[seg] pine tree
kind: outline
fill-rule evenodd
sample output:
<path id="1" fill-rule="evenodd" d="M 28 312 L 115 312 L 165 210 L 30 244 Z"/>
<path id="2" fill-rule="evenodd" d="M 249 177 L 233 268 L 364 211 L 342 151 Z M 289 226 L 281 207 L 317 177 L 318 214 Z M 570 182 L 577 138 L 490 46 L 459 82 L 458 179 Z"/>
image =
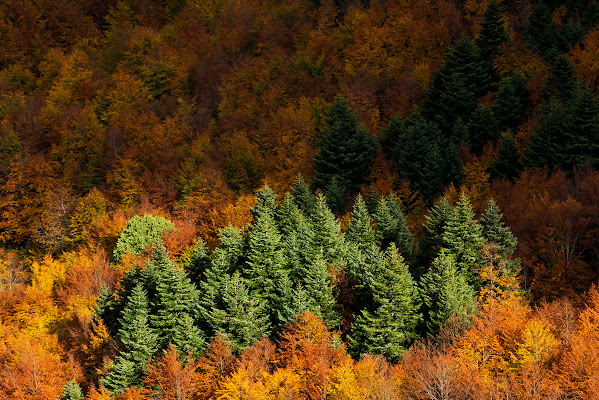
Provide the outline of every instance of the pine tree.
<path id="1" fill-rule="evenodd" d="M 493 112 L 490 107 L 483 105 L 478 105 L 476 110 L 468 127 L 468 143 L 472 152 L 477 155 L 480 155 L 485 145 L 489 141 L 493 142 L 498 138 L 499 132 L 499 128 Z"/>
<path id="2" fill-rule="evenodd" d="M 217 330 L 226 336 L 234 345 L 236 349 L 241 350 L 253 344 L 261 338 L 270 334 L 270 324 L 266 301 L 259 297 L 250 296 L 247 286 L 244 281 L 239 272 L 235 272 L 231 277 L 225 281 L 222 293 L 223 310 L 226 316 L 224 325 L 217 328 Z"/>
<path id="3" fill-rule="evenodd" d="M 112 396 L 116 397 L 124 392 L 129 387 L 138 384 L 140 378 L 139 369 L 134 362 L 125 359 L 121 357 L 118 357 L 115 362 L 112 369 L 108 375 L 101 380 L 101 386 L 105 388 Z"/>
<path id="4" fill-rule="evenodd" d="M 133 290 L 128 299 L 127 305 L 123 311 L 120 321 L 121 327 L 118 332 L 118 339 L 121 345 L 120 359 L 130 362 L 135 366 L 133 375 L 128 375 L 127 379 L 131 378 L 135 380 L 129 383 L 137 383 L 145 370 L 147 364 L 158 350 L 158 334 L 150 324 L 149 307 L 146 293 L 140 282 L 138 283 Z"/>
<path id="5" fill-rule="evenodd" d="M 61 396 L 60 396 L 58 400 L 83 400 L 84 398 L 79 383 L 73 381 L 69 381 L 63 385 L 63 392 Z"/>
<path id="6" fill-rule="evenodd" d="M 305 215 L 311 215 L 314 209 L 315 205 L 315 199 L 313 194 L 308 184 L 304 180 L 302 175 L 298 174 L 295 182 L 292 188 L 293 199 L 295 203 L 299 208 Z"/>
<path id="7" fill-rule="evenodd" d="M 491 199 L 488 202 L 485 212 L 481 217 L 479 222 L 482 228 L 483 237 L 488 241 L 493 243 L 498 247 L 498 254 L 504 257 L 510 256 L 514 251 L 516 247 L 517 241 L 516 237 L 512 234 L 510 228 L 505 226 L 505 222 L 501 221 L 502 215 L 495 201 Z"/>
<path id="8" fill-rule="evenodd" d="M 529 95 L 526 85 L 526 80 L 520 75 L 514 75 L 504 80 L 498 91 L 496 101 L 493 111 L 495 117 L 500 131 L 506 131 L 509 129 L 516 131 L 518 127 L 524 120 L 526 113 Z"/>
<path id="9" fill-rule="evenodd" d="M 425 325 L 429 334 L 436 334 L 439 329 L 450 316 L 455 316 L 458 320 L 463 322 L 467 321 L 474 310 L 474 291 L 471 286 L 467 283 L 465 278 L 458 270 L 456 263 L 455 256 L 444 249 L 441 249 L 440 254 L 434 259 L 430 268 L 423 276 L 420 283 Z"/>
<path id="10" fill-rule="evenodd" d="M 344 239 L 341 233 L 341 229 L 338 222 L 328 206 L 326 199 L 322 194 L 318 194 L 316 200 L 316 208 L 310 219 L 313 232 L 310 247 L 310 256 L 312 260 L 317 254 L 321 254 L 327 262 L 334 264 L 338 260 Z"/>
<path id="11" fill-rule="evenodd" d="M 356 244 L 360 248 L 371 245 L 371 244 L 376 242 L 375 232 L 371 224 L 371 219 L 362 196 L 358 195 L 355 201 L 348 228 L 346 235 L 346 239 Z"/>
<path id="12" fill-rule="evenodd" d="M 374 274 L 374 278 L 368 288 L 372 293 L 373 304 L 368 309 L 364 309 L 354 321 L 350 342 L 350 347 L 356 356 L 364 353 L 379 354 L 386 356 L 390 361 L 397 361 L 406 347 L 417 337 L 416 329 L 420 321 L 418 290 L 402 257 L 398 253 L 393 243 L 386 252 L 385 260 Z"/>
<path id="13" fill-rule="evenodd" d="M 492 179 L 501 179 L 505 178 L 512 180 L 518 177 L 523 168 L 522 163 L 516 147 L 516 143 L 511 132 L 508 132 L 502 141 L 498 153 L 498 158 L 493 165 L 489 168 L 489 172 Z"/>
<path id="14" fill-rule="evenodd" d="M 443 246 L 447 252 L 455 256 L 455 260 L 460 274 L 464 276 L 467 282 L 475 288 L 479 288 L 478 274 L 479 270 L 484 264 L 482 256 L 482 251 L 485 240 L 482 233 L 482 228 L 475 219 L 470 202 L 466 195 L 462 194 L 447 222 L 442 236 L 443 242 Z"/>
<path id="15" fill-rule="evenodd" d="M 328 127 L 320 145 L 320 150 L 314 159 L 314 166 L 315 176 L 314 183 L 315 187 L 325 190 L 329 187 L 333 178 L 337 177 L 337 186 L 347 185 L 348 194 L 358 190 L 367 172 L 368 167 L 377 148 L 377 144 L 374 138 L 367 133 L 364 127 L 358 124 L 356 116 L 350 108 L 348 101 L 338 95 L 329 110 L 326 120 Z"/>
<path id="16" fill-rule="evenodd" d="M 385 251 L 393 242 L 401 254 L 407 259 L 411 258 L 413 249 L 413 237 L 408 228 L 398 200 L 392 193 L 389 197 L 380 197 L 374 216 L 374 222 L 377 229 L 377 235 L 382 247 Z"/>
<path id="17" fill-rule="evenodd" d="M 491 0 L 488 5 L 485 11 L 475 43 L 481 62 L 487 73 L 491 78 L 491 84 L 498 82 L 498 75 L 494 68 L 493 60 L 499 53 L 500 45 L 508 42 L 509 38 L 506 28 L 506 18 L 496 0 Z"/>

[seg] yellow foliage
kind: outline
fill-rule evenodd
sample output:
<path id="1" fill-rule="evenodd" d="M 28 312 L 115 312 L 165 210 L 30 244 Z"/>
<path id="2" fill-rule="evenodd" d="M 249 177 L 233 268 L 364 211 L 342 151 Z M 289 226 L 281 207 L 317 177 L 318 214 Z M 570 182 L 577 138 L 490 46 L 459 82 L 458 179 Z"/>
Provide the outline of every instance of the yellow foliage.
<path id="1" fill-rule="evenodd" d="M 55 284 L 63 283 L 66 273 L 66 266 L 59 261 L 53 259 L 51 255 L 47 254 L 44 258 L 41 263 L 34 261 L 31 266 L 32 280 L 32 284 L 33 288 L 46 295 L 50 295 Z"/>
<path id="2" fill-rule="evenodd" d="M 549 328 L 544 321 L 537 319 L 533 319 L 527 323 L 522 333 L 522 340 L 518 345 L 517 353 L 512 355 L 513 362 L 518 366 L 523 365 L 527 365 L 535 363 L 545 363 L 552 357 L 559 343 Z"/>
<path id="3" fill-rule="evenodd" d="M 301 377 L 289 368 L 282 368 L 274 371 L 272 374 L 264 373 L 262 381 L 266 392 L 268 394 L 268 398 L 275 399 L 279 399 L 298 398 L 301 387 Z"/>
<path id="4" fill-rule="evenodd" d="M 240 400 L 249 399 L 258 400 L 271 398 L 267 394 L 264 386 L 261 381 L 257 381 L 252 378 L 253 373 L 247 368 L 240 368 L 227 379 L 223 382 L 220 389 L 217 393 L 216 398 L 220 400 Z"/>
<path id="5" fill-rule="evenodd" d="M 343 400 L 349 400 L 353 399 L 360 400 L 364 398 L 361 388 L 359 386 L 353 367 L 353 360 L 348 359 L 333 368 L 329 376 L 329 384 L 327 387 L 327 398 Z"/>

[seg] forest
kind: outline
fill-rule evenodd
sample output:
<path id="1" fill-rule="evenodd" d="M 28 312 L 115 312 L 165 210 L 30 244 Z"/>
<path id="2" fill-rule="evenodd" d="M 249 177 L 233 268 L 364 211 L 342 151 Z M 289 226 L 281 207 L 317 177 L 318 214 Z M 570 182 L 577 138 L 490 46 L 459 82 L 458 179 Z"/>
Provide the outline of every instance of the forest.
<path id="1" fill-rule="evenodd" d="M 1 0 L 0 5 L 0 399 L 116 400 L 351 399 L 599 400 L 599 0 Z"/>

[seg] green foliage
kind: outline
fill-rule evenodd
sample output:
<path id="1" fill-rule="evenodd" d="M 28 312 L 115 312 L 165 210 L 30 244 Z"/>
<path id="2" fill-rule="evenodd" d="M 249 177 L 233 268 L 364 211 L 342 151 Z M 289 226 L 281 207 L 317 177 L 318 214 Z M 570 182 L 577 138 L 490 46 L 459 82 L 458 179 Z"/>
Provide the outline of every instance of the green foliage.
<path id="1" fill-rule="evenodd" d="M 310 215 L 313 213 L 315 205 L 315 199 L 313 194 L 308 184 L 304 180 L 302 175 L 298 174 L 295 182 L 292 187 L 293 199 L 295 203 L 299 208 L 305 215 Z"/>
<path id="2" fill-rule="evenodd" d="M 513 181 L 517 177 L 518 177 L 523 168 L 519 153 L 517 152 L 516 143 L 511 132 L 508 132 L 501 142 L 501 143 L 498 153 L 498 159 L 496 159 L 493 165 L 489 168 L 489 172 L 492 179 L 501 179 L 506 178 Z"/>
<path id="3" fill-rule="evenodd" d="M 60 396 L 58 400 L 83 400 L 84 398 L 79 383 L 73 381 L 69 381 L 63 385 L 63 392 L 61 396 Z"/>
<path id="4" fill-rule="evenodd" d="M 380 197 L 379 199 L 373 219 L 377 230 L 377 234 L 382 249 L 386 249 L 393 243 L 400 253 L 407 259 L 411 258 L 413 251 L 413 242 L 414 238 L 406 224 L 406 222 L 398 200 L 392 193 L 389 197 Z"/>
<path id="5" fill-rule="evenodd" d="M 505 226 L 505 222 L 501 221 L 502 215 L 495 201 L 491 199 L 488 201 L 486 209 L 479 222 L 482 228 L 482 234 L 487 241 L 491 242 L 497 246 L 498 254 L 504 257 L 504 258 L 512 255 L 516 247 L 517 241 L 516 237 L 511 232 L 510 228 Z"/>
<path id="6" fill-rule="evenodd" d="M 139 370 L 136 366 L 134 362 L 125 359 L 121 357 L 118 357 L 115 362 L 109 374 L 101 380 L 101 384 L 111 395 L 116 397 L 124 392 L 129 387 L 138 383 L 140 378 Z"/>
<path id="7" fill-rule="evenodd" d="M 514 75 L 504 80 L 498 91 L 495 105 L 492 109 L 500 131 L 506 131 L 510 128 L 514 132 L 525 119 L 527 109 L 529 94 L 526 85 L 526 81 L 521 75 Z"/>
<path id="8" fill-rule="evenodd" d="M 478 105 L 474 113 L 471 121 L 468 127 L 468 143 L 472 152 L 477 155 L 480 155 L 486 143 L 490 141 L 494 142 L 498 138 L 499 132 L 499 127 L 493 111 L 490 107 L 483 105 Z"/>
<path id="9" fill-rule="evenodd" d="M 357 316 L 353 324 L 350 342 L 350 347 L 356 356 L 366 353 L 385 355 L 390 361 L 397 361 L 406 347 L 417 337 L 416 331 L 421 319 L 418 290 L 402 257 L 398 253 L 393 243 L 386 252 L 384 263 L 380 264 L 380 268 L 374 272 L 372 281 L 368 286 L 373 302 Z"/>
<path id="10" fill-rule="evenodd" d="M 175 228 L 171 221 L 159 216 L 145 215 L 143 217 L 135 216 L 129 220 L 118 240 L 113 252 L 114 259 L 118 261 L 126 254 L 141 255 L 147 248 L 156 244 L 160 241 L 163 234 Z"/>
<path id="11" fill-rule="evenodd" d="M 365 203 L 361 195 L 358 195 L 355 201 L 348 228 L 346 235 L 347 240 L 356 244 L 359 249 L 370 246 L 376 242 L 376 234 L 373 228 L 371 219 Z"/>
<path id="12" fill-rule="evenodd" d="M 343 192 L 347 194 L 357 191 L 362 183 L 377 147 L 375 139 L 367 133 L 364 127 L 358 124 L 356 116 L 350 108 L 348 101 L 338 95 L 329 111 L 327 118 L 328 130 L 324 133 L 319 152 L 314 159 L 314 166 L 315 176 L 314 183 L 315 187 L 323 190 L 339 203 Z"/>
<path id="13" fill-rule="evenodd" d="M 475 310 L 474 291 L 456 265 L 456 257 L 442 248 L 440 253 L 433 261 L 432 265 L 422 278 L 420 283 L 425 325 L 429 334 L 435 335 L 439 329 L 451 315 L 461 321 L 467 321 Z"/>

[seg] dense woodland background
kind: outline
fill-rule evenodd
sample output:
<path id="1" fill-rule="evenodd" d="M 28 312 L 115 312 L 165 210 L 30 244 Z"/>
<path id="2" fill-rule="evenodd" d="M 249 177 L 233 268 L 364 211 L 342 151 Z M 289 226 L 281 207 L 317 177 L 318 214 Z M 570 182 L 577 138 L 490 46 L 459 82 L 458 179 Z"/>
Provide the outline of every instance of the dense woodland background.
<path id="1" fill-rule="evenodd" d="M 0 399 L 599 399 L 599 172 L 599 2 L 592 0 L 389 0 L 354 1 L 334 0 L 2 0 L 0 8 Z"/>

